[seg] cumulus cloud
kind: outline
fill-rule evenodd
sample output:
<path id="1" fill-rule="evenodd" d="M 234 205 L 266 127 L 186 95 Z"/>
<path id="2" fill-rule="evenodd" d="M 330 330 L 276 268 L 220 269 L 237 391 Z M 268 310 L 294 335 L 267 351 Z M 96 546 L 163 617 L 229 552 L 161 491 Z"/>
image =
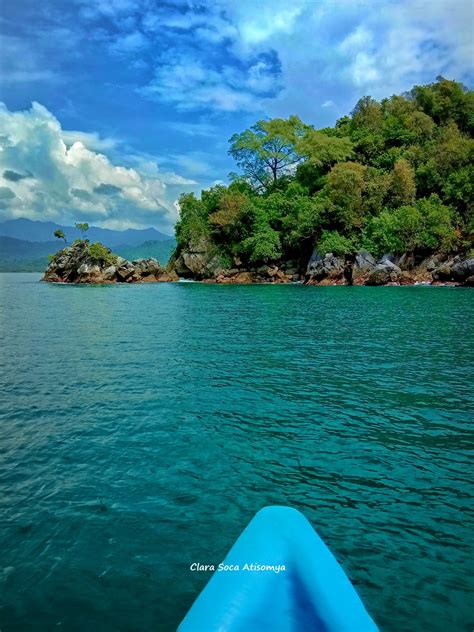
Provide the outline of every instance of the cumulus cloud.
<path id="1" fill-rule="evenodd" d="M 154 225 L 170 228 L 176 218 L 175 207 L 167 195 L 167 184 L 156 175 L 145 175 L 138 169 L 116 165 L 105 155 L 89 149 L 83 142 L 88 136 L 79 135 L 80 140 L 73 141 L 72 133 L 66 134 L 67 140 L 59 122 L 46 108 L 34 102 L 30 110 L 14 112 L 9 111 L 4 104 L 0 104 L 0 126 L 3 131 L 0 141 L 0 204 L 2 218 L 28 217 L 34 219 L 52 219 L 67 222 L 86 220 L 105 226 L 117 225 L 125 220 L 130 225 Z"/>

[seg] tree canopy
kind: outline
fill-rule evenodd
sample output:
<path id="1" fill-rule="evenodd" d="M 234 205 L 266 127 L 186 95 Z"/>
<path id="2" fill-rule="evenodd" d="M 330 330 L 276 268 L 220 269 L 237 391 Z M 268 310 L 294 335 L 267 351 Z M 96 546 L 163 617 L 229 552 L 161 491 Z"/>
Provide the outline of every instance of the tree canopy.
<path id="1" fill-rule="evenodd" d="M 408 252 L 423 255 L 436 251 L 468 250 L 473 247 L 474 157 L 474 94 L 459 83 L 439 77 L 433 84 L 414 87 L 410 92 L 378 101 L 366 96 L 358 102 L 350 115 L 339 119 L 333 128 L 317 129 L 294 116 L 258 122 L 250 128 L 231 137 L 229 152 L 236 161 L 239 171 L 229 186 L 218 185 L 202 193 L 200 199 L 190 193 L 181 197 L 179 221 L 176 228 L 178 250 L 184 250 L 203 238 L 229 266 L 236 260 L 258 263 L 305 258 L 315 245 L 322 255 L 328 251 L 346 254 L 365 247 L 376 255 Z"/>

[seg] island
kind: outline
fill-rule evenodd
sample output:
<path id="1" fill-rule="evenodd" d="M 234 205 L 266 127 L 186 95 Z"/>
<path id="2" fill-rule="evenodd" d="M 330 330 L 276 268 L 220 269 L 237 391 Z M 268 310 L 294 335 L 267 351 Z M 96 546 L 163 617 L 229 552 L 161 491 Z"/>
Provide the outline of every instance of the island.
<path id="1" fill-rule="evenodd" d="M 79 239 L 52 256 L 43 278 L 44 281 L 58 283 L 95 284 L 169 282 L 179 280 L 175 271 L 163 268 L 155 258 L 141 259 L 130 261 L 113 253 L 110 249 L 98 242 L 91 243 L 86 239 Z"/>
<path id="2" fill-rule="evenodd" d="M 180 277 L 208 283 L 303 283 L 311 285 L 372 285 L 445 284 L 474 286 L 474 138 L 474 93 L 458 82 L 439 77 L 433 84 L 414 86 L 409 92 L 377 101 L 367 96 L 359 100 L 350 115 L 339 118 L 334 127 L 318 129 L 296 117 L 259 120 L 252 127 L 230 137 L 229 152 L 240 171 L 230 174 L 230 185 L 217 184 L 195 196 L 194 192 L 181 195 L 178 205 L 180 216 L 175 228 L 177 246 L 165 270 L 154 260 L 126 262 L 108 252 L 99 244 L 77 243 L 54 256 L 45 276 L 46 281 L 87 282 L 174 281 Z"/>

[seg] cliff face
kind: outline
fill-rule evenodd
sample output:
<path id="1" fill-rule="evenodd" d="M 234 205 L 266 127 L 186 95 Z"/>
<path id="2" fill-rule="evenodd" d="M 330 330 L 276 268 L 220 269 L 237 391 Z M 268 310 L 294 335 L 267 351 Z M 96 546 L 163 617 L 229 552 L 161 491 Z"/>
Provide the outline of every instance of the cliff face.
<path id="1" fill-rule="evenodd" d="M 279 283 L 300 282 L 310 285 L 369 285 L 374 286 L 387 285 L 440 284 L 474 286 L 474 259 L 461 255 L 450 255 L 434 254 L 423 259 L 407 254 L 399 256 L 388 254 L 377 260 L 368 251 L 359 251 L 350 256 L 337 256 L 332 253 L 321 256 L 314 250 L 306 266 L 297 261 L 286 261 L 253 267 L 243 265 L 236 257 L 231 267 L 224 267 L 219 257 L 215 255 L 205 242 L 201 242 L 181 253 L 171 263 L 174 271 L 180 276 L 208 283 Z"/>
<path id="2" fill-rule="evenodd" d="M 76 242 L 60 251 L 53 256 L 45 272 L 43 280 L 47 282 L 59 282 L 83 284 L 98 284 L 177 281 L 178 277 L 175 271 L 169 272 L 162 268 L 156 259 L 139 259 L 131 262 L 112 253 L 111 250 L 99 243 L 91 244 L 86 240 Z"/>

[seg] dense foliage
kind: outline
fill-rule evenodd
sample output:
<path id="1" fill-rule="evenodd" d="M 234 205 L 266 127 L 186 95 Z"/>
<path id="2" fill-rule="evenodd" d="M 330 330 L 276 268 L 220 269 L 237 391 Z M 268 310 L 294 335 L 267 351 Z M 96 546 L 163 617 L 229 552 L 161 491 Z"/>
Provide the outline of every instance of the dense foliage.
<path id="1" fill-rule="evenodd" d="M 378 101 L 366 96 L 359 101 L 351 114 L 338 120 L 334 128 L 317 130 L 295 117 L 257 122 L 253 127 L 230 138 L 230 152 L 243 174 L 232 174 L 230 186 L 219 185 L 202 192 L 200 200 L 191 193 L 180 197 L 180 220 L 176 227 L 178 250 L 199 249 L 205 243 L 221 256 L 224 264 L 236 261 L 259 263 L 289 259 L 304 259 L 315 245 L 320 253 L 350 254 L 362 247 L 376 254 L 408 252 L 423 255 L 436 251 L 466 250 L 472 247 L 474 167 L 474 94 L 461 84 L 440 77 L 434 84 L 415 87 L 408 93 Z"/>

